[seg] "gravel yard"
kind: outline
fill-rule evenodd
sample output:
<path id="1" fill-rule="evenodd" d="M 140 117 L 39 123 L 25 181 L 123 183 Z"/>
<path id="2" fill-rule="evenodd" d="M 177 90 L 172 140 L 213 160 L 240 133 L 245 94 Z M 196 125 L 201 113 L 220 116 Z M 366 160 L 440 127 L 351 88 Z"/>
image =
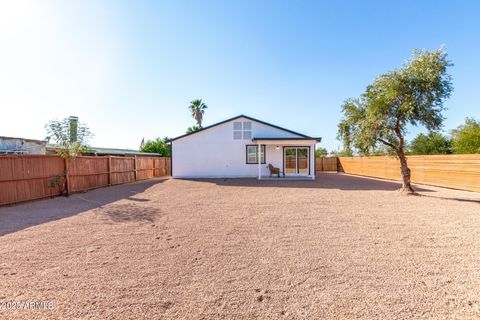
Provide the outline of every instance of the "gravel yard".
<path id="1" fill-rule="evenodd" d="M 421 196 L 406 196 L 393 191 L 400 185 L 392 182 L 324 172 L 314 181 L 258 181 L 251 179 L 205 180 L 155 180 L 100 189 L 86 193 L 0 208 L 0 318 L 188 319 L 305 319 L 324 318 L 403 319 L 407 318 L 478 319 L 480 314 L 480 194 L 418 185 Z M 52 302 L 51 310 L 24 310 L 23 302 Z M 22 310 L 11 310 L 11 301 L 18 302 Z"/>

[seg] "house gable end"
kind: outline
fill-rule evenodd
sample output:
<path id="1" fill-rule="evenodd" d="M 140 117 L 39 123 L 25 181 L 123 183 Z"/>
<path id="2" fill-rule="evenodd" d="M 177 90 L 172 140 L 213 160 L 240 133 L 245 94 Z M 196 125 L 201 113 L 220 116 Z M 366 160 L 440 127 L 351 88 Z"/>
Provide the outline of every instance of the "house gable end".
<path id="1" fill-rule="evenodd" d="M 208 126 L 197 131 L 179 136 L 168 141 L 171 142 L 184 138 L 189 137 L 219 126 L 232 122 L 232 131 L 233 129 L 233 122 L 250 122 L 255 123 L 256 132 L 255 132 L 258 137 L 259 135 L 266 136 L 270 136 L 273 134 L 274 136 L 294 138 L 296 137 L 305 138 L 312 138 L 308 136 L 288 129 L 265 122 L 248 116 L 240 115 L 233 118 L 228 119 L 218 123 Z M 261 128 L 264 130 L 257 130 Z M 284 134 L 277 134 L 281 132 Z M 233 136 L 233 130 L 232 133 Z"/>

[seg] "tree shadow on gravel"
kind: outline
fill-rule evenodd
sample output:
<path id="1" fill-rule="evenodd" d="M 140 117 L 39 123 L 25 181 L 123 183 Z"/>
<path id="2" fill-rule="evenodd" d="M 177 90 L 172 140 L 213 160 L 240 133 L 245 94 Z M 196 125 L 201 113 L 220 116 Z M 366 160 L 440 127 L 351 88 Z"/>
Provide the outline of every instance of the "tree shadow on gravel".
<path id="1" fill-rule="evenodd" d="M 480 195 L 478 196 L 479 200 L 467 198 L 449 197 L 437 196 L 422 194 L 421 195 L 422 197 L 435 198 L 435 199 L 448 200 L 452 200 L 462 202 L 473 203 L 480 204 Z"/>
<path id="2" fill-rule="evenodd" d="M 159 215 L 159 209 L 149 207 L 139 206 L 135 204 L 113 204 L 109 205 L 102 210 L 102 216 L 104 216 L 111 221 L 116 223 L 135 222 L 148 222 L 153 223 Z"/>
<path id="3" fill-rule="evenodd" d="M 35 201 L 23 204 L 0 208 L 0 236 L 19 231 L 34 226 L 73 216 L 92 209 L 99 208 L 122 199 L 145 203 L 150 200 L 137 197 L 134 196 L 139 194 L 153 186 L 166 181 L 165 177 L 158 179 L 154 179 L 127 184 L 118 185 L 92 190 L 85 193 L 74 194 L 68 197 L 58 197 L 50 199 Z M 151 221 L 153 218 L 151 210 L 143 214 L 129 208 L 126 212 L 122 213 L 120 209 L 115 212 L 120 212 L 116 218 L 112 218 L 113 221 L 133 221 L 135 218 L 138 221 Z M 140 214 L 137 218 L 132 217 L 133 213 Z"/>

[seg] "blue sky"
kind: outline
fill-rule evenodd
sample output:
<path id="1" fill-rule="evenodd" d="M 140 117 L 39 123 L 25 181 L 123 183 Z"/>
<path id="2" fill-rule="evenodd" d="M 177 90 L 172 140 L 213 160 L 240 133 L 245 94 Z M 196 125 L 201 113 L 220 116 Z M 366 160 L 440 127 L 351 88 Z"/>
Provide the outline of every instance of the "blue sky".
<path id="1" fill-rule="evenodd" d="M 44 124 L 51 119 L 76 115 L 91 128 L 95 135 L 91 145 L 102 147 L 137 148 L 142 138 L 182 135 L 194 122 L 186 108 L 192 99 L 202 98 L 209 106 L 204 119 L 205 126 L 239 114 L 244 114 L 311 135 L 324 137 L 321 146 L 333 150 L 341 144 L 336 139 L 336 126 L 341 116 L 339 107 L 346 98 L 358 96 L 376 76 L 400 65 L 409 57 L 413 48 L 435 49 L 445 44 L 451 61 L 456 65 L 449 70 L 453 77 L 454 93 L 447 103 L 445 129 L 455 128 L 469 115 L 480 119 L 480 1 L 140 1 L 34 1 L 13 0 L 0 2 L 0 107 L 2 116 L 0 135 L 45 138 Z M 423 129 L 411 129 L 410 137 Z"/>

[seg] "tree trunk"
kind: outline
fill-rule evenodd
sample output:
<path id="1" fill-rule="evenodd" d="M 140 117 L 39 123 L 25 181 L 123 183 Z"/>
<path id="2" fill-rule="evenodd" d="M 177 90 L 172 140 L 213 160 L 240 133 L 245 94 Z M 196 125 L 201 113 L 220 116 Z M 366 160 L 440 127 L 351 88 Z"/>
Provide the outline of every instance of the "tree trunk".
<path id="1" fill-rule="evenodd" d="M 404 151 L 404 147 L 405 143 L 402 131 L 401 132 L 399 120 L 398 119 L 396 125 L 393 129 L 398 138 L 399 143 L 398 144 L 398 148 L 396 148 L 396 153 L 399 158 L 400 162 L 400 166 L 402 177 L 402 188 L 398 191 L 408 194 L 415 194 L 415 192 L 411 185 L 411 172 L 408 166 Z"/>
<path id="2" fill-rule="evenodd" d="M 400 190 L 398 191 L 404 192 L 408 194 L 411 194 L 416 193 L 415 192 L 411 185 L 411 172 L 409 168 L 408 167 L 407 160 L 403 151 L 404 150 L 398 150 L 397 153 L 398 156 L 400 161 L 400 166 L 402 177 L 402 186 Z"/>

